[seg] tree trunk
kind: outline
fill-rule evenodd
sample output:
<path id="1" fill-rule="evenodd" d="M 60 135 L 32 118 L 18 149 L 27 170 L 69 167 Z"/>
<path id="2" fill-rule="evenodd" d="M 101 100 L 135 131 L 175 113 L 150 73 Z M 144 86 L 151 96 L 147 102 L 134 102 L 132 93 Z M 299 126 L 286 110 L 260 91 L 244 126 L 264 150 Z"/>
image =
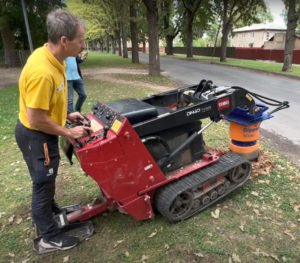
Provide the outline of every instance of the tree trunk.
<path id="1" fill-rule="evenodd" d="M 167 55 L 172 55 L 174 54 L 173 49 L 173 42 L 174 36 L 170 35 L 167 35 L 166 38 L 166 48 L 165 50 Z"/>
<path id="2" fill-rule="evenodd" d="M 227 47 L 227 43 L 228 39 L 227 38 L 229 30 L 229 19 L 227 14 L 228 10 L 229 6 L 228 8 L 229 1 L 227 0 L 223 0 L 223 11 L 222 26 L 222 30 L 221 47 L 220 62 L 226 62 L 226 58 L 227 54 L 226 55 Z"/>
<path id="3" fill-rule="evenodd" d="M 186 53 L 187 51 L 186 57 L 188 58 L 192 58 L 193 56 L 193 22 L 193 18 L 192 14 L 188 9 L 187 12 L 187 20 L 186 43 L 186 49 L 187 47 Z"/>
<path id="4" fill-rule="evenodd" d="M 221 23 L 219 23 L 219 24 L 215 38 L 213 49 L 211 57 L 213 58 L 215 56 L 215 52 L 216 50 L 217 44 L 219 33 L 221 27 Z"/>
<path id="5" fill-rule="evenodd" d="M 130 28 L 131 34 L 132 52 L 132 63 L 139 63 L 138 43 L 138 39 L 137 20 L 137 12 L 135 7 L 133 3 L 131 1 L 130 8 Z"/>
<path id="6" fill-rule="evenodd" d="M 294 45 L 296 36 L 295 32 L 297 25 L 298 16 L 296 12 L 296 5 L 295 0 L 289 0 L 288 3 L 289 4 L 288 11 L 288 20 L 287 27 L 285 44 L 284 57 L 284 61 L 282 69 L 283 72 L 286 72 L 291 71 L 293 56 Z"/>
<path id="7" fill-rule="evenodd" d="M 1 35 L 4 51 L 4 62 L 6 66 L 13 67 L 20 66 L 19 61 L 15 47 L 14 36 L 8 25 L 7 25 L 1 29 Z"/>
<path id="8" fill-rule="evenodd" d="M 112 49 L 112 53 L 115 54 L 116 54 L 116 41 L 112 35 L 111 37 Z"/>
<path id="9" fill-rule="evenodd" d="M 122 42 L 123 54 L 123 58 L 128 58 L 127 40 L 127 36 L 125 27 L 124 18 L 122 18 L 120 22 L 121 36 Z"/>
<path id="10" fill-rule="evenodd" d="M 202 2 L 202 0 L 182 0 L 185 9 L 186 21 L 186 40 L 187 58 L 192 58 L 193 56 L 193 23 L 195 15 L 200 6 Z"/>
<path id="11" fill-rule="evenodd" d="M 147 11 L 148 30 L 149 40 L 149 75 L 156 75 L 156 76 L 160 75 L 160 63 L 159 44 L 159 39 L 158 28 L 159 30 L 158 21 L 159 21 L 158 10 L 157 1 L 155 0 L 143 0 L 144 5 L 145 4 Z"/>
<path id="12" fill-rule="evenodd" d="M 121 41 L 120 30 L 116 30 L 114 31 L 115 35 L 116 41 L 118 48 L 118 55 L 121 56 L 122 56 L 122 52 Z"/>
<path id="13" fill-rule="evenodd" d="M 172 2 L 166 1 L 162 1 L 162 9 L 164 14 L 163 19 L 164 30 L 166 33 L 166 46 L 165 51 L 166 55 L 173 55 L 173 40 L 177 34 L 176 32 L 175 34 L 175 30 L 173 30 L 172 29 L 170 25 L 170 11 L 171 13 L 170 7 L 170 3 Z M 174 34 L 172 34 L 170 33 L 171 29 L 173 32 L 174 31 Z"/>
<path id="14" fill-rule="evenodd" d="M 109 37 L 107 34 L 105 38 L 106 38 L 106 50 L 108 54 L 110 51 L 110 42 Z"/>
<path id="15" fill-rule="evenodd" d="M 99 40 L 100 48 L 101 52 L 104 52 L 104 43 L 103 39 L 101 39 Z M 96 44 L 96 46 L 97 46 L 97 45 Z"/>
<path id="16" fill-rule="evenodd" d="M 225 25 L 222 31 L 221 47 L 221 51 L 220 62 L 226 62 L 227 54 L 227 49 L 228 35 L 230 31 L 230 26 L 226 25 Z"/>

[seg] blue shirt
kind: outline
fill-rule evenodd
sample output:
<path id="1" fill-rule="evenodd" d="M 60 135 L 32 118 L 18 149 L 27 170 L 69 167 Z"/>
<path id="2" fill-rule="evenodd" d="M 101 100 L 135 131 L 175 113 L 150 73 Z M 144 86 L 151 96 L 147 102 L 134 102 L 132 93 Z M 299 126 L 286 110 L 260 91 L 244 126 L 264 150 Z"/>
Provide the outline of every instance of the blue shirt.
<path id="1" fill-rule="evenodd" d="M 74 57 L 67 57 L 65 61 L 66 63 L 66 70 L 67 80 L 76 80 L 81 79 L 80 74 L 79 76 L 77 65 L 76 58 Z"/>

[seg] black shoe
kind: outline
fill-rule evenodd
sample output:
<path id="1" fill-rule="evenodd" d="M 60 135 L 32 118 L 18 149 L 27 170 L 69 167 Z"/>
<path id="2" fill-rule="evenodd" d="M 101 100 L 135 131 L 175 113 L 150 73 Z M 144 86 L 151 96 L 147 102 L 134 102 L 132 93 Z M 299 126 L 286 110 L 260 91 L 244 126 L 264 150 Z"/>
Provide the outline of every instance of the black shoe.
<path id="1" fill-rule="evenodd" d="M 40 244 L 43 248 L 48 249 L 52 249 L 65 250 L 70 249 L 74 247 L 79 243 L 79 239 L 75 237 L 64 234 L 60 234 L 58 235 L 53 237 L 48 240 L 46 240 L 43 238 L 41 239 Z"/>

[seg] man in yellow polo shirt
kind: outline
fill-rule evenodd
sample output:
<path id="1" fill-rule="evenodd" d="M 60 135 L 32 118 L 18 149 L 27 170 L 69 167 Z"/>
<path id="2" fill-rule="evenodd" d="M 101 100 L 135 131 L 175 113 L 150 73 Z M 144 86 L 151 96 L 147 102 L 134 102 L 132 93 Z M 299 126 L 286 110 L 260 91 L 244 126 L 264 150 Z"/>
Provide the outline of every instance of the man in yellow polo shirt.
<path id="1" fill-rule="evenodd" d="M 55 181 L 58 169 L 60 156 L 59 155 L 58 136 L 63 136 L 75 139 L 84 136 L 89 132 L 90 128 L 81 126 L 70 128 L 65 127 L 65 123 L 67 119 L 73 123 L 83 116 L 78 112 L 67 114 L 67 85 L 64 61 L 66 57 L 72 56 L 76 57 L 85 47 L 84 35 L 85 33 L 84 25 L 78 17 L 65 11 L 58 9 L 49 13 L 47 17 L 47 23 L 48 41 L 44 46 L 37 49 L 32 53 L 22 71 L 19 81 L 19 119 L 15 130 L 16 140 L 19 147 L 22 152 L 32 180 L 32 218 L 42 236 L 40 244 L 45 249 L 52 248 L 64 250 L 74 247 L 78 244 L 78 239 L 74 237 L 61 233 L 56 221 L 54 219 L 54 214 L 58 208 L 54 200 L 55 190 Z"/>

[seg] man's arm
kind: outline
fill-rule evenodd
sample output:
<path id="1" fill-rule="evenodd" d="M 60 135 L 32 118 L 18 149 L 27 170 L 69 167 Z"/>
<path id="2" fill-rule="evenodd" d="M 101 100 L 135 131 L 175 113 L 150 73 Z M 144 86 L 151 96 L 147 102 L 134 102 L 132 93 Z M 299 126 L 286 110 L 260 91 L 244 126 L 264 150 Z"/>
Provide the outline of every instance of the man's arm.
<path id="1" fill-rule="evenodd" d="M 50 119 L 47 114 L 47 111 L 39 109 L 37 109 L 27 108 L 28 120 L 30 125 L 34 128 L 45 133 L 60 136 L 64 136 L 73 139 L 79 138 L 88 135 L 89 127 L 82 126 L 78 126 L 71 128 L 67 128 L 63 126 L 61 126 L 57 124 Z"/>

